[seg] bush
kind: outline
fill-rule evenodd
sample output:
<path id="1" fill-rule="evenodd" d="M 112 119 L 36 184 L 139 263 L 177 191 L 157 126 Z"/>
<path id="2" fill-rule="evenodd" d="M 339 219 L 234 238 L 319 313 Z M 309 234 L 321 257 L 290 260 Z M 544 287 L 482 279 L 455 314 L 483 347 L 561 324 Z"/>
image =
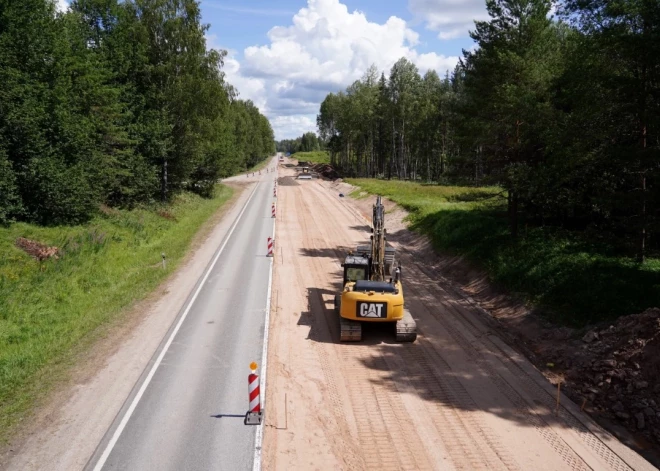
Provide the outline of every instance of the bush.
<path id="1" fill-rule="evenodd" d="M 99 204 L 98 191 L 93 188 L 82 162 L 73 166 L 68 166 L 58 159 L 50 157 L 36 160 L 33 165 L 22 189 L 22 198 L 30 219 L 44 225 L 73 224 L 79 224 L 88 221 L 94 214 Z"/>
<path id="2" fill-rule="evenodd" d="M 12 168 L 4 153 L 0 151 L 0 225 L 4 225 L 9 223 L 14 215 L 19 212 L 21 206 L 15 182 L 15 176 Z"/>

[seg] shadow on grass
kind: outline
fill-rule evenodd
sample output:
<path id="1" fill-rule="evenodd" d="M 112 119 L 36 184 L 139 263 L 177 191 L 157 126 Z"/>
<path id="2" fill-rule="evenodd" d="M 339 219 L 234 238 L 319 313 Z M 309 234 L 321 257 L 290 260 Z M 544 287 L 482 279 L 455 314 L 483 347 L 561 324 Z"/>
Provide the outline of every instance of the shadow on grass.
<path id="1" fill-rule="evenodd" d="M 448 196 L 447 199 L 450 202 L 482 202 L 487 200 L 491 200 L 495 201 L 499 199 L 503 198 L 503 193 L 494 193 L 490 190 L 473 190 L 457 194 Z"/>
<path id="2" fill-rule="evenodd" d="M 413 216 L 412 229 L 429 235 L 436 249 L 465 255 L 483 267 L 494 282 L 538 305 L 541 311 L 550 321 L 576 327 L 613 319 L 619 316 L 641 312 L 649 307 L 660 306 L 660 271 L 649 266 L 640 266 L 628 258 L 611 255 L 611 248 L 568 232 L 555 229 L 521 227 L 521 236 L 515 241 L 509 236 L 506 215 L 501 211 L 482 209 L 462 210 L 455 209 L 434 212 L 420 217 Z"/>

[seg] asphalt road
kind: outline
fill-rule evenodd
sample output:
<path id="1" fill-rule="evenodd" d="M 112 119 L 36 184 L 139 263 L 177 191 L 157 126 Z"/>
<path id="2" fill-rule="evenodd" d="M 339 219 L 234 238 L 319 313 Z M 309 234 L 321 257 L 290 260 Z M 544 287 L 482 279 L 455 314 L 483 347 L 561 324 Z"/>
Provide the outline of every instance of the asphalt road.
<path id="1" fill-rule="evenodd" d="M 271 261 L 266 255 L 266 241 L 273 233 L 274 220 L 271 216 L 274 175 L 263 175 L 263 180 L 257 183 L 242 212 L 184 305 L 179 315 L 86 467 L 90 470 L 247 470 L 253 468 L 257 427 L 244 425 L 243 418 L 248 406 L 247 376 L 250 362 L 255 361 L 261 366 Z"/>

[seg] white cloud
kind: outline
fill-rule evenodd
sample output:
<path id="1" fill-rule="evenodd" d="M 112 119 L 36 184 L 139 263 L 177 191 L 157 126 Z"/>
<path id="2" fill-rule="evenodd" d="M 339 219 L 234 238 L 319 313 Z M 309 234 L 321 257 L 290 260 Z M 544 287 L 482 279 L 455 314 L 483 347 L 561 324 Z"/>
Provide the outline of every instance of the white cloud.
<path id="1" fill-rule="evenodd" d="M 298 137 L 307 132 L 316 130 L 316 119 L 315 115 L 290 115 L 288 116 L 281 115 L 269 118 L 271 125 L 278 140 Z"/>
<path id="2" fill-rule="evenodd" d="M 69 7 L 69 2 L 66 0 L 57 0 L 56 3 L 56 11 L 61 12 L 63 13 L 67 11 Z"/>
<path id="3" fill-rule="evenodd" d="M 426 23 L 427 27 L 434 31 L 438 31 L 438 37 L 441 39 L 449 39 L 463 37 L 468 37 L 468 32 L 474 29 L 474 20 L 484 20 L 488 19 L 484 0 L 409 0 L 408 6 L 412 14 L 418 19 Z"/>
<path id="4" fill-rule="evenodd" d="M 205 37 L 207 49 L 224 50 L 228 53 L 224 60 L 223 72 L 225 73 L 225 80 L 236 88 L 239 93 L 239 99 L 250 99 L 264 113 L 266 108 L 265 82 L 263 79 L 251 77 L 242 74 L 240 64 L 236 57 L 237 51 L 223 47 L 219 42 L 216 34 L 206 34 Z"/>
<path id="5" fill-rule="evenodd" d="M 235 55 L 228 56 L 225 68 L 228 81 L 238 89 L 242 98 L 250 98 L 270 119 L 278 139 L 295 137 L 316 129 L 315 116 L 323 99 L 328 93 L 342 90 L 361 77 L 372 64 L 387 74 L 394 63 L 401 57 L 406 57 L 417 65 L 422 74 L 431 68 L 442 74 L 455 66 L 458 58 L 429 53 L 421 54 L 415 50 L 420 35 L 407 26 L 405 21 L 395 16 L 390 17 L 384 24 L 370 22 L 364 13 L 357 11 L 351 12 L 338 0 L 308 0 L 307 6 L 294 15 L 290 26 L 275 26 L 268 33 L 270 44 L 246 47 L 240 64 Z"/>
<path id="6" fill-rule="evenodd" d="M 246 76 L 241 73 L 241 66 L 238 60 L 236 60 L 234 56 L 230 51 L 224 62 L 224 71 L 226 75 L 226 80 L 238 90 L 240 99 L 251 100 L 259 108 L 262 113 L 267 113 L 267 97 L 264 79 Z"/>
<path id="7" fill-rule="evenodd" d="M 207 34 L 209 33 L 205 34 L 206 45 L 207 49 L 211 49 L 220 50 L 222 49 L 218 41 L 218 38 L 216 34 Z"/>

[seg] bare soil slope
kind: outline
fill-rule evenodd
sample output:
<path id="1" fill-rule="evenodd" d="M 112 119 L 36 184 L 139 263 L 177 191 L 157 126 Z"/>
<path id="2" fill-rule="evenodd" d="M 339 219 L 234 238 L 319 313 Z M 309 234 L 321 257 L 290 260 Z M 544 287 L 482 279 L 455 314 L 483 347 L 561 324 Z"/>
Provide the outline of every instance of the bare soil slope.
<path id="1" fill-rule="evenodd" d="M 263 465 L 265 469 L 536 469 L 655 469 L 580 412 L 578 407 L 562 395 L 560 408 L 556 410 L 556 390 L 526 359 L 503 342 L 492 320 L 436 276 L 403 246 L 395 243 L 402 263 L 406 302 L 417 321 L 420 335 L 414 344 L 395 344 L 391 328 L 366 328 L 362 343 L 338 344 L 338 322 L 333 311 L 333 297 L 341 288 L 341 261 L 347 250 L 369 239 L 369 223 L 349 201 L 339 197 L 336 185 L 316 180 L 300 182 L 284 176 L 278 189 L 275 273 L 266 403 L 266 426 Z M 388 214 L 385 226 L 393 233 L 402 228 L 390 227 Z M 293 174 L 293 170 L 281 170 L 279 175 Z"/>

